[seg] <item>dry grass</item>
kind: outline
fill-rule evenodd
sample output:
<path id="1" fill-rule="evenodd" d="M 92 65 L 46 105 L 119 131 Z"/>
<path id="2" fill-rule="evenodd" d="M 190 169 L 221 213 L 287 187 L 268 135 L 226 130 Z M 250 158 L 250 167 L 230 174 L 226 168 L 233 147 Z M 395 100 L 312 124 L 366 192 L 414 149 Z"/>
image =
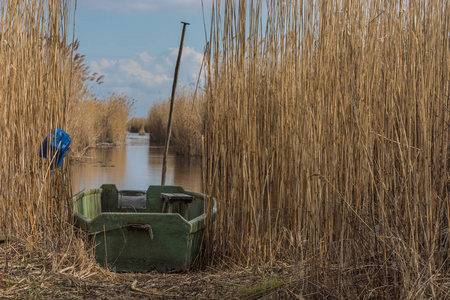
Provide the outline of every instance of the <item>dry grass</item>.
<path id="1" fill-rule="evenodd" d="M 70 133 L 75 140 L 77 132 L 73 133 L 68 123 L 73 104 L 79 102 L 88 92 L 83 83 L 83 78 L 86 70 L 82 63 L 82 57 L 74 54 L 78 46 L 78 42 L 69 43 L 69 25 L 71 1 L 0 1 L 0 88 L 0 171 L 0 283 L 2 294 L 5 282 L 17 271 L 17 256 L 29 255 L 38 261 L 45 260 L 44 272 L 59 272 L 67 267 L 76 268 L 80 271 L 94 261 L 83 245 L 83 241 L 74 235 L 72 225 L 72 207 L 69 165 L 67 158 L 60 169 L 50 169 L 50 159 L 38 158 L 38 149 L 45 137 L 49 135 L 53 128 L 59 128 Z M 122 122 L 125 130 L 126 116 L 111 117 L 114 104 L 122 105 L 123 99 L 114 95 L 113 104 L 103 103 L 103 110 L 107 116 L 105 123 Z M 120 135 L 113 129 L 103 134 L 103 138 Z M 22 284 L 26 280 L 25 276 L 16 280 Z M 122 139 L 125 133 L 121 133 Z"/>
<path id="2" fill-rule="evenodd" d="M 124 95 L 111 94 L 107 99 L 99 99 L 91 95 L 88 99 L 81 99 L 74 103 L 70 112 L 70 116 L 68 124 L 68 132 L 72 135 L 73 143 L 71 147 L 73 153 L 78 156 L 84 154 L 86 150 L 101 144 L 107 143 L 112 145 L 116 145 L 124 143 L 126 138 L 126 132 L 127 120 L 132 103 L 130 99 Z"/>
<path id="3" fill-rule="evenodd" d="M 150 137 L 150 143 L 155 144 L 163 145 L 165 140 L 166 135 L 169 110 L 169 102 L 163 102 L 161 103 L 155 103 L 151 108 L 148 115 L 147 121 Z"/>
<path id="4" fill-rule="evenodd" d="M 204 259 L 209 261 L 228 256 L 239 264 L 256 265 L 287 258 L 294 258 L 304 263 L 312 277 L 306 280 L 300 278 L 306 291 L 330 298 L 391 298 L 414 299 L 450 297 L 449 239 L 450 211 L 449 184 L 450 50 L 449 46 L 450 8 L 447 1 L 267 1 L 267 7 L 260 1 L 214 1 L 207 71 L 207 108 L 204 145 L 204 180 L 207 194 L 216 196 L 220 209 L 215 225 L 209 224 Z"/>
<path id="5" fill-rule="evenodd" d="M 74 54 L 71 81 L 72 92 L 75 96 L 68 104 L 67 131 L 72 136 L 71 152 L 73 157 L 82 157 L 87 150 L 100 144 L 107 143 L 113 145 L 124 143 L 126 136 L 126 122 L 133 103 L 131 99 L 124 95 L 112 94 L 105 98 L 100 98 L 91 92 L 91 88 L 90 84 L 102 84 L 105 76 L 95 73 L 91 73 L 88 66 L 84 62 L 86 56 L 78 54 Z M 79 44 L 78 39 L 74 44 L 73 51 L 77 51 Z"/>
<path id="6" fill-rule="evenodd" d="M 25 242 L 12 241 L 6 252 L 0 242 L 0 268 L 4 266 L 4 258 L 7 254 L 9 258 L 9 268 L 7 273 L 0 273 L 0 297 L 15 299 L 162 299 L 258 299 L 264 296 L 268 299 L 296 299 L 293 289 L 298 290 L 298 286 L 292 286 L 292 277 L 297 275 L 297 268 L 281 266 L 270 268 L 253 268 L 213 269 L 182 273 L 159 273 L 155 271 L 143 274 L 129 273 L 115 273 L 100 267 L 92 262 L 89 257 L 80 259 L 76 254 L 72 252 L 57 254 L 57 258 L 64 266 L 56 269 L 53 265 L 55 258 L 48 256 L 38 256 L 35 251 L 29 251 Z M 84 252 L 85 246 L 77 240 L 77 246 L 80 252 Z"/>
<path id="7" fill-rule="evenodd" d="M 12 282 L 7 278 L 16 272 L 16 257 L 26 253 L 32 253 L 33 257 L 46 260 L 45 269 L 57 272 L 71 265 L 78 267 L 92 260 L 80 246 L 84 242 L 74 236 L 72 226 L 72 213 L 71 188 L 67 158 L 60 169 L 50 169 L 50 160 L 38 157 L 38 149 L 45 137 L 49 135 L 53 128 L 60 128 L 68 132 L 67 123 L 69 108 L 83 90 L 79 82 L 80 71 L 77 67 L 73 54 L 77 47 L 77 42 L 68 43 L 68 30 L 70 1 L 0 1 L 0 70 L 0 153 L 0 287 L 3 294 L 5 285 Z M 23 284 L 25 276 L 16 280 Z"/>
<path id="8" fill-rule="evenodd" d="M 205 191 L 219 201 L 219 212 L 214 226 L 209 217 L 202 261 L 234 266 L 231 272 L 158 275 L 113 274 L 95 265 L 88 246 L 73 233 L 71 222 L 71 195 L 67 164 L 60 169 L 50 170 L 48 161 L 38 158 L 36 152 L 42 140 L 56 127 L 66 130 L 70 104 L 76 102 L 82 89 L 74 80 L 78 71 L 71 54 L 76 45 L 68 43 L 69 1 L 1 2 L 0 83 L 0 164 L 0 286 L 7 297 L 71 297 L 88 298 L 109 297 L 228 298 L 289 297 L 354 299 L 358 298 L 441 299 L 450 298 L 449 238 L 450 214 L 449 184 L 450 64 L 450 8 L 447 1 L 269 1 L 266 11 L 261 1 L 237 1 L 215 2 L 207 67 L 206 114 L 202 116 L 201 101 L 186 100 L 185 116 L 174 117 L 174 135 L 189 142 L 198 138 L 204 127 L 203 158 Z M 123 131 L 108 125 L 126 122 L 126 116 L 112 114 L 114 104 L 120 107 L 125 100 L 115 95 L 111 103 L 102 102 L 102 128 L 113 128 L 101 133 L 101 139 L 109 140 Z M 273 270 L 283 259 L 299 262 L 296 267 L 283 267 L 278 274 Z M 232 290 L 219 287 L 231 278 L 238 279 Z M 261 277 L 251 275 L 267 266 L 270 271 Z M 168 118 L 157 114 L 149 121 Z M 240 273 L 240 266 L 254 266 Z M 179 141 L 182 150 L 191 149 Z M 177 134 L 177 118 L 181 125 Z"/>
<path id="9" fill-rule="evenodd" d="M 130 132 L 134 133 L 138 133 L 142 135 L 145 135 L 146 132 L 148 132 L 147 120 L 146 118 L 133 118 L 127 122 L 127 131 Z"/>
<path id="10" fill-rule="evenodd" d="M 72 91 L 73 62 L 71 58 L 74 45 L 68 42 L 68 25 L 69 13 L 66 1 L 50 1 L 45 4 L 38 1 L 17 2 L 1 1 L 0 11 L 1 15 L 0 28 L 1 39 L 0 44 L 0 98 L 0 156 L 0 235 L 47 241 L 49 250 L 54 251 L 60 243 L 64 243 L 68 220 L 71 214 L 71 204 L 67 164 L 56 170 L 50 170 L 48 161 L 37 156 L 38 147 L 54 127 L 67 130 L 66 125 L 68 104 L 76 96 Z"/>
<path id="11" fill-rule="evenodd" d="M 177 94 L 174 105 L 172 124 L 172 130 L 170 144 L 170 148 L 175 150 L 179 154 L 183 154 L 195 156 L 201 154 L 201 139 L 204 124 L 205 100 L 204 96 L 201 92 L 196 94 L 188 90 L 184 90 Z M 150 142 L 154 144 L 164 144 L 167 130 L 167 126 L 169 114 L 169 101 L 155 104 L 150 110 L 147 120 L 147 124 L 150 135 Z"/>

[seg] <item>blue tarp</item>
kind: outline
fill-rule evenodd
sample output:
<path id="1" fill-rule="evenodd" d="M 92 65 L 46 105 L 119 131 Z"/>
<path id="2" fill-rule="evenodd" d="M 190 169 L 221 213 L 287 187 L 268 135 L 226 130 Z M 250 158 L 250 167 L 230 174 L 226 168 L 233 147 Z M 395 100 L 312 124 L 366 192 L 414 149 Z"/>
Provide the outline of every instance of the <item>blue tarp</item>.
<path id="1" fill-rule="evenodd" d="M 46 137 L 42 144 L 42 145 L 39 149 L 39 156 L 41 157 L 53 159 L 52 166 L 58 168 L 61 166 L 64 157 L 70 145 L 71 141 L 71 137 L 67 133 L 60 129 L 56 128 L 51 131 L 50 136 Z"/>

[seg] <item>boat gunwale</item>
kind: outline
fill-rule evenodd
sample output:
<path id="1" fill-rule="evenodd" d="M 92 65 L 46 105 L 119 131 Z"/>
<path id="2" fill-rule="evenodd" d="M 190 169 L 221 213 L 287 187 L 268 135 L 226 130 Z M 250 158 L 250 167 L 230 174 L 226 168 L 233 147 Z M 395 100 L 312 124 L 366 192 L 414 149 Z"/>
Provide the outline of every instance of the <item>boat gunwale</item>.
<path id="1" fill-rule="evenodd" d="M 73 213 L 75 220 L 75 225 L 86 231 L 90 231 L 93 223 L 102 215 L 120 215 L 124 214 L 131 215 L 147 216 L 164 215 L 164 216 L 171 215 L 179 215 L 184 221 L 190 225 L 190 232 L 194 233 L 205 228 L 205 222 L 206 212 L 190 220 L 187 220 L 182 216 L 178 213 L 147 212 L 102 212 L 96 216 L 92 219 L 78 212 L 74 208 Z M 76 201 L 81 199 L 85 196 L 103 192 L 103 189 L 99 188 L 94 188 L 92 189 L 82 190 L 72 197 L 73 204 Z M 184 193 L 191 195 L 197 198 L 205 200 L 205 194 L 200 193 L 191 191 L 184 191 Z M 217 204 L 215 198 L 211 197 L 213 204 L 212 214 L 214 219 L 217 212 Z M 121 191 L 135 191 L 140 192 L 143 190 L 118 190 Z"/>

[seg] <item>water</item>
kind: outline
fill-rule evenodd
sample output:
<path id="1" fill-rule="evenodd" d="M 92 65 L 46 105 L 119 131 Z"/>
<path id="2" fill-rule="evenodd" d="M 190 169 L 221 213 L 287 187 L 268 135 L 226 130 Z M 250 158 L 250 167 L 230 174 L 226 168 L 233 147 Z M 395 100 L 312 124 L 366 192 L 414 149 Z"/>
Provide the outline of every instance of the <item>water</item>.
<path id="1" fill-rule="evenodd" d="M 149 136 L 140 136 L 137 134 L 129 133 L 127 137 L 126 145 L 115 147 L 93 149 L 87 154 L 89 158 L 81 162 L 72 163 L 72 184 L 73 192 L 76 193 L 84 189 L 98 188 L 105 183 L 115 183 L 118 189 L 146 190 L 149 185 L 159 185 L 161 181 L 162 165 L 164 148 L 159 146 L 149 146 Z M 167 158 L 166 185 L 179 185 L 190 191 L 202 192 L 201 169 L 201 159 L 178 156 L 170 152 Z"/>

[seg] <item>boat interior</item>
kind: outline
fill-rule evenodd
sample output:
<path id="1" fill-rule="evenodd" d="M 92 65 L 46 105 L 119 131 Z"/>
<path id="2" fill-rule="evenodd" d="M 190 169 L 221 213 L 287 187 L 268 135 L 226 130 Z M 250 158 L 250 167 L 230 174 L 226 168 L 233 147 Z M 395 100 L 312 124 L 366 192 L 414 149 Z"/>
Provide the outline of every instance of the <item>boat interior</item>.
<path id="1" fill-rule="evenodd" d="M 100 189 L 93 189 L 83 191 L 74 196 L 73 201 L 75 211 L 80 214 L 91 220 L 102 213 L 178 213 L 188 221 L 192 220 L 200 216 L 204 213 L 204 195 L 199 193 L 186 191 L 180 186 L 150 186 L 146 191 L 140 190 L 118 190 L 114 184 L 103 184 Z"/>

